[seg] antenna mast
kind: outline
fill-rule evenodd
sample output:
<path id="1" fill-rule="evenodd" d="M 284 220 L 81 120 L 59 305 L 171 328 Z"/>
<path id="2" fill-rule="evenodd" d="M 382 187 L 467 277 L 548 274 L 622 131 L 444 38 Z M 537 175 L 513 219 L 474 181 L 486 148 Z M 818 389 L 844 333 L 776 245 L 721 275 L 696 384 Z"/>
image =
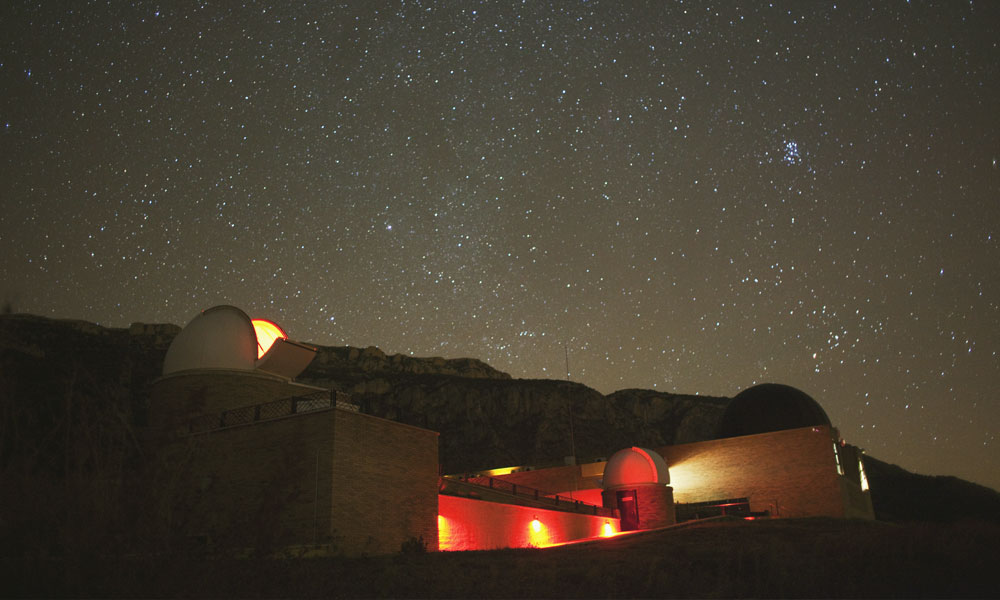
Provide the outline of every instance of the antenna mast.
<path id="1" fill-rule="evenodd" d="M 570 371 L 568 353 L 568 346 L 564 343 L 565 358 L 566 368 L 566 378 L 568 382 L 570 379 Z"/>

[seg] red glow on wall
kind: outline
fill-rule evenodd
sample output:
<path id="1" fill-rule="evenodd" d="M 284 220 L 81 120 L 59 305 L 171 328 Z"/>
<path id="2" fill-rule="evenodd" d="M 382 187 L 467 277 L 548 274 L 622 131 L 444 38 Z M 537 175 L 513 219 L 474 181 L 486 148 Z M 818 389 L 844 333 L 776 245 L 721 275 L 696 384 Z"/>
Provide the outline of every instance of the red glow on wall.
<path id="1" fill-rule="evenodd" d="M 258 351 L 258 359 L 262 357 L 270 348 L 277 339 L 287 339 L 287 334 L 278 325 L 271 321 L 264 319 L 252 319 L 252 323 L 256 334 Z"/>
<path id="2" fill-rule="evenodd" d="M 545 547 L 572 541 L 609 537 L 606 533 L 609 526 L 613 534 L 617 533 L 618 519 L 568 512 L 483 501 L 447 495 L 439 495 L 438 540 L 439 550 L 479 550 L 504 548 Z"/>
<path id="3" fill-rule="evenodd" d="M 451 521 L 447 518 L 439 514 L 437 518 L 438 526 L 439 549 L 444 550 L 454 549 L 450 547 L 446 547 L 447 544 L 453 543 L 452 541 L 455 537 Z"/>

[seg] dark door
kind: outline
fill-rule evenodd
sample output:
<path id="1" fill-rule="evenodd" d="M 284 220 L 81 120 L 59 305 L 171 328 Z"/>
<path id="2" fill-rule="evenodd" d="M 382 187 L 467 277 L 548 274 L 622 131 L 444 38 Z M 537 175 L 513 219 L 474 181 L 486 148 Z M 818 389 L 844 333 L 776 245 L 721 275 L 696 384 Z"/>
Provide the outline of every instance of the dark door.
<path id="1" fill-rule="evenodd" d="M 620 516 L 620 531 L 626 531 L 635 530 L 639 528 L 639 523 L 636 494 L 636 490 L 616 491 L 617 503 Z"/>

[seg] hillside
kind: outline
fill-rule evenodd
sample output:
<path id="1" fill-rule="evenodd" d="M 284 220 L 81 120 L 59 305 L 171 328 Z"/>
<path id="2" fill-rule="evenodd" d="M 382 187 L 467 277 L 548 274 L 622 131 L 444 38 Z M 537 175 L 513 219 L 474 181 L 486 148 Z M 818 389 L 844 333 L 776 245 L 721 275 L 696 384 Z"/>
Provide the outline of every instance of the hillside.
<path id="1" fill-rule="evenodd" d="M 966 520 L 990 521 L 1000 524 L 1000 493 L 993 489 L 951 476 L 931 476 L 912 473 L 898 466 L 865 456 L 865 469 L 870 482 L 873 507 L 879 520 L 894 522 L 933 522 L 942 523 Z"/>

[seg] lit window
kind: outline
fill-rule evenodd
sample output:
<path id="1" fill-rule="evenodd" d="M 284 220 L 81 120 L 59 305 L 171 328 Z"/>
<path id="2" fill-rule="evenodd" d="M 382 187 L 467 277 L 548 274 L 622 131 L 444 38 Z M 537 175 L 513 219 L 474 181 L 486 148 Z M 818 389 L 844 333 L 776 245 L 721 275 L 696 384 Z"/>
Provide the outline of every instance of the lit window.
<path id="1" fill-rule="evenodd" d="M 837 472 L 840 475 L 845 475 L 844 470 L 841 464 L 837 444 L 835 441 L 833 444 L 834 454 Z"/>
<path id="2" fill-rule="evenodd" d="M 860 477 L 861 491 L 869 491 L 869 486 L 866 474 L 863 463 L 864 462 L 859 458 L 858 465 Z"/>

